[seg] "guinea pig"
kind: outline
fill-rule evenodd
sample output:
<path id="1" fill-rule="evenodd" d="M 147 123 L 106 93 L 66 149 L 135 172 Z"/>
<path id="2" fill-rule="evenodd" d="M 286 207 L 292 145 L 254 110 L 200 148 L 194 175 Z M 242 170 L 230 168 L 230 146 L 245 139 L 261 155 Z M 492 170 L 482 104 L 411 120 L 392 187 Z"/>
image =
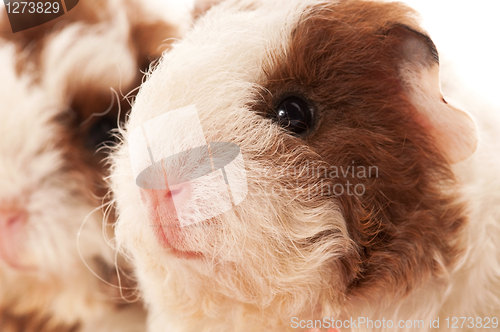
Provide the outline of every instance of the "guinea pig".
<path id="1" fill-rule="evenodd" d="M 110 184 L 118 216 L 115 233 L 119 249 L 131 257 L 144 301 L 149 309 L 148 332 L 255 331 L 304 331 L 311 328 L 340 328 L 344 331 L 411 331 L 448 330 L 454 317 L 468 317 L 461 330 L 480 331 L 484 324 L 497 329 L 500 306 L 499 224 L 500 220 L 500 175 L 499 136 L 500 114 L 491 109 L 471 108 L 468 113 L 447 101 L 440 91 L 438 52 L 430 37 L 421 29 L 416 12 L 401 3 L 361 0 L 320 1 L 316 0 L 228 0 L 212 7 L 161 61 L 140 88 L 127 123 L 121 130 L 122 141 L 112 154 Z"/>
<path id="2" fill-rule="evenodd" d="M 134 304 L 134 295 L 126 289 L 135 287 L 122 272 L 128 268 L 105 240 L 112 233 L 113 213 L 109 209 L 105 219 L 101 209 L 107 189 L 103 180 L 107 173 L 102 161 L 107 155 L 104 143 L 113 139 L 110 133 L 123 119 L 130 102 L 122 96 L 131 94 L 141 82 L 142 72 L 171 42 L 165 39 L 177 37 L 180 30 L 169 22 L 152 17 L 130 20 L 130 7 L 116 7 L 106 20 L 91 24 L 82 19 L 78 22 L 66 22 L 31 39 L 35 46 L 30 48 L 14 35 L 2 41 L 1 109 L 0 184 L 0 331 L 144 331 L 144 315 L 141 303 Z M 153 26 L 152 35 L 144 35 L 139 32 L 149 26 Z"/>

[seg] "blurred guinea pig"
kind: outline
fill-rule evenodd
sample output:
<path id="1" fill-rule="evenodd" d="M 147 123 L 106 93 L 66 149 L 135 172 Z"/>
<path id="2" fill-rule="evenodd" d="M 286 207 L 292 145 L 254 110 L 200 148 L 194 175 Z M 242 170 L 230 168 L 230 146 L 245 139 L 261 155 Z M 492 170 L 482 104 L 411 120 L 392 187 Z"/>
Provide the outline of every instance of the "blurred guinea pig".
<path id="1" fill-rule="evenodd" d="M 340 320 L 344 331 L 415 330 L 399 326 L 349 326 L 351 318 L 366 317 L 373 321 L 427 320 L 419 331 L 429 331 L 428 317 L 441 318 L 441 329 L 446 329 L 445 316 L 490 317 L 490 327 L 498 326 L 500 282 L 499 248 L 500 190 L 500 162 L 499 113 L 492 110 L 471 108 L 472 116 L 448 102 L 440 91 L 438 51 L 429 36 L 420 28 L 417 14 L 402 3 L 376 1 L 228 0 L 212 7 L 162 60 L 141 87 L 122 135 L 124 139 L 112 155 L 111 187 L 118 214 L 115 232 L 120 250 L 131 255 L 143 297 L 149 308 L 149 332 L 253 331 L 303 331 L 320 320 L 324 331 Z"/>
<path id="2" fill-rule="evenodd" d="M 127 304 L 134 301 L 133 282 L 122 273 L 127 268 L 106 241 L 112 234 L 113 212 L 110 208 L 105 218 L 101 209 L 107 189 L 103 178 L 108 174 L 103 160 L 107 157 L 106 143 L 113 140 L 112 131 L 124 117 L 130 106 L 128 98 L 141 83 L 142 73 L 172 42 L 167 39 L 178 37 L 180 30 L 160 16 L 143 17 L 143 21 L 129 18 L 131 7 L 109 7 L 110 15 L 96 23 L 73 17 L 52 28 L 40 27 L 44 32 L 29 37 L 27 43 L 15 34 L 1 36 L 0 117 L 0 239 L 0 331 L 144 331 L 144 315 L 141 304 Z M 154 28 L 150 36 L 141 32 L 148 26 Z"/>
<path id="3" fill-rule="evenodd" d="M 34 330 L 55 328 L 61 325 L 73 327 L 83 319 L 91 324 L 94 320 L 104 318 L 103 314 L 118 311 L 119 293 L 95 277 L 91 271 L 104 278 L 103 271 L 114 271 L 114 254 L 104 239 L 102 225 L 103 215 L 98 207 L 103 203 L 98 193 L 104 189 L 101 179 L 103 175 L 93 149 L 94 139 L 101 139 L 108 128 L 100 124 L 88 129 L 80 127 L 78 116 L 88 118 L 90 114 L 78 114 L 68 111 L 63 96 L 68 93 L 66 85 L 60 80 L 54 88 L 36 83 L 29 73 L 15 74 L 16 56 L 13 47 L 5 45 L 2 49 L 2 108 L 0 113 L 2 142 L 0 149 L 2 175 L 0 179 L 0 263 L 2 278 L 1 306 L 4 312 L 2 316 L 8 324 L 9 316 L 18 317 Z M 99 47 L 107 46 L 108 50 L 100 49 L 107 56 L 114 52 L 123 57 L 118 65 L 126 72 L 133 72 L 135 65 L 133 57 L 128 53 L 126 44 L 112 43 L 108 36 L 91 33 L 82 34 L 86 26 L 74 26 L 54 38 L 53 43 L 74 42 L 78 36 L 86 48 L 94 40 Z M 107 84 L 115 85 L 120 76 L 118 72 L 114 76 L 101 78 L 102 88 Z M 84 79 L 97 78 L 102 72 L 89 73 L 87 68 L 78 77 Z M 76 56 L 71 48 L 59 49 L 60 55 Z M 70 77 L 57 76 L 56 67 L 51 67 L 51 77 L 64 80 Z M 64 58 L 49 58 L 64 69 Z M 89 59 L 83 56 L 84 63 L 103 70 Z M 116 72 L 114 60 L 106 70 Z M 111 123 L 118 120 L 104 118 L 97 121 L 104 123 L 105 119 Z M 78 231 L 88 216 L 87 221 L 77 239 Z M 25 331 L 26 327 L 18 326 L 15 331 Z M 75 58 L 67 58 L 75 64 Z M 113 296 L 105 295 L 111 291 Z M 130 76 L 123 79 L 130 80 Z"/>

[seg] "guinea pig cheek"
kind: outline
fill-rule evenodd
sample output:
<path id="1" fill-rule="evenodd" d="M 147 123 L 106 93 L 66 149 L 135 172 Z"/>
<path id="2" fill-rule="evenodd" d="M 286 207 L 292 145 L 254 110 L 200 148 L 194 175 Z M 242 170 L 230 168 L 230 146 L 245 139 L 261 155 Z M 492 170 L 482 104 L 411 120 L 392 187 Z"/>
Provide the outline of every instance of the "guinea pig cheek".
<path id="1" fill-rule="evenodd" d="M 9 266 L 15 270 L 26 271 L 32 270 L 34 268 L 28 264 L 24 264 L 22 261 L 24 241 L 29 216 L 27 212 L 22 209 L 12 208 L 7 209 L 0 209 L 0 259 Z"/>

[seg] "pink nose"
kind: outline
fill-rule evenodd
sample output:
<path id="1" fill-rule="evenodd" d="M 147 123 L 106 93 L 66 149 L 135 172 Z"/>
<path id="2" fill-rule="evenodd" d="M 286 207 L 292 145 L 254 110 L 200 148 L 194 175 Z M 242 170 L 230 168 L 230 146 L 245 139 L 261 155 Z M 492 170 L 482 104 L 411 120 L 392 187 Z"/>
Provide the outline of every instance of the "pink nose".
<path id="1" fill-rule="evenodd" d="M 167 186 L 168 189 L 140 189 L 141 197 L 143 204 L 147 207 L 151 224 L 155 234 L 162 245 L 168 248 L 176 247 L 178 248 L 182 246 L 184 241 L 184 235 L 179 218 L 178 212 L 183 206 L 189 198 L 190 194 L 190 187 L 189 182 L 172 186 Z"/>
<path id="2" fill-rule="evenodd" d="M 190 197 L 190 188 L 189 183 L 183 183 L 170 186 L 167 186 L 167 189 L 147 189 L 141 188 L 140 191 L 142 201 L 156 220 L 158 224 L 173 226 L 179 226 L 179 222 L 177 213 Z"/>
<path id="3" fill-rule="evenodd" d="M 18 259 L 18 255 L 23 245 L 23 238 L 24 228 L 26 224 L 28 215 L 25 210 L 16 208 L 4 208 L 0 205 L 0 257 L 8 264 L 13 267 L 18 268 L 20 264 Z"/>

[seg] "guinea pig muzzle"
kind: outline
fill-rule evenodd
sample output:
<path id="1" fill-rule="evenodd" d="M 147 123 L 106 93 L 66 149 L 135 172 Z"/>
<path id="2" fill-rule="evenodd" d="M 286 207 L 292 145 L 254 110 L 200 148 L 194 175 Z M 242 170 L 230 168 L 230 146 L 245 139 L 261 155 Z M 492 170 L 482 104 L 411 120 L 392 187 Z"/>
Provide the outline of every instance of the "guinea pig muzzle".
<path id="1" fill-rule="evenodd" d="M 134 177 L 140 192 L 141 200 L 148 211 L 150 221 L 161 244 L 166 247 L 177 250 L 184 247 L 183 239 L 189 231 L 186 226 L 194 227 L 195 224 L 212 219 L 230 210 L 243 201 L 248 192 L 246 175 L 243 158 L 239 146 L 229 142 L 207 142 L 195 105 L 167 112 L 147 121 L 131 132 L 128 138 L 130 158 Z"/>
<path id="2" fill-rule="evenodd" d="M 150 189 L 140 188 L 141 199 L 143 203 L 148 209 L 148 215 L 151 222 L 151 226 L 159 243 L 165 248 L 170 250 L 177 256 L 183 258 L 195 258 L 201 255 L 195 252 L 191 252 L 179 249 L 184 247 L 185 243 L 184 238 L 186 235 L 186 231 L 182 229 L 179 217 L 176 208 L 176 204 L 180 207 L 183 203 L 189 199 L 190 191 L 189 183 L 185 183 L 169 186 L 166 182 L 166 189 Z"/>

